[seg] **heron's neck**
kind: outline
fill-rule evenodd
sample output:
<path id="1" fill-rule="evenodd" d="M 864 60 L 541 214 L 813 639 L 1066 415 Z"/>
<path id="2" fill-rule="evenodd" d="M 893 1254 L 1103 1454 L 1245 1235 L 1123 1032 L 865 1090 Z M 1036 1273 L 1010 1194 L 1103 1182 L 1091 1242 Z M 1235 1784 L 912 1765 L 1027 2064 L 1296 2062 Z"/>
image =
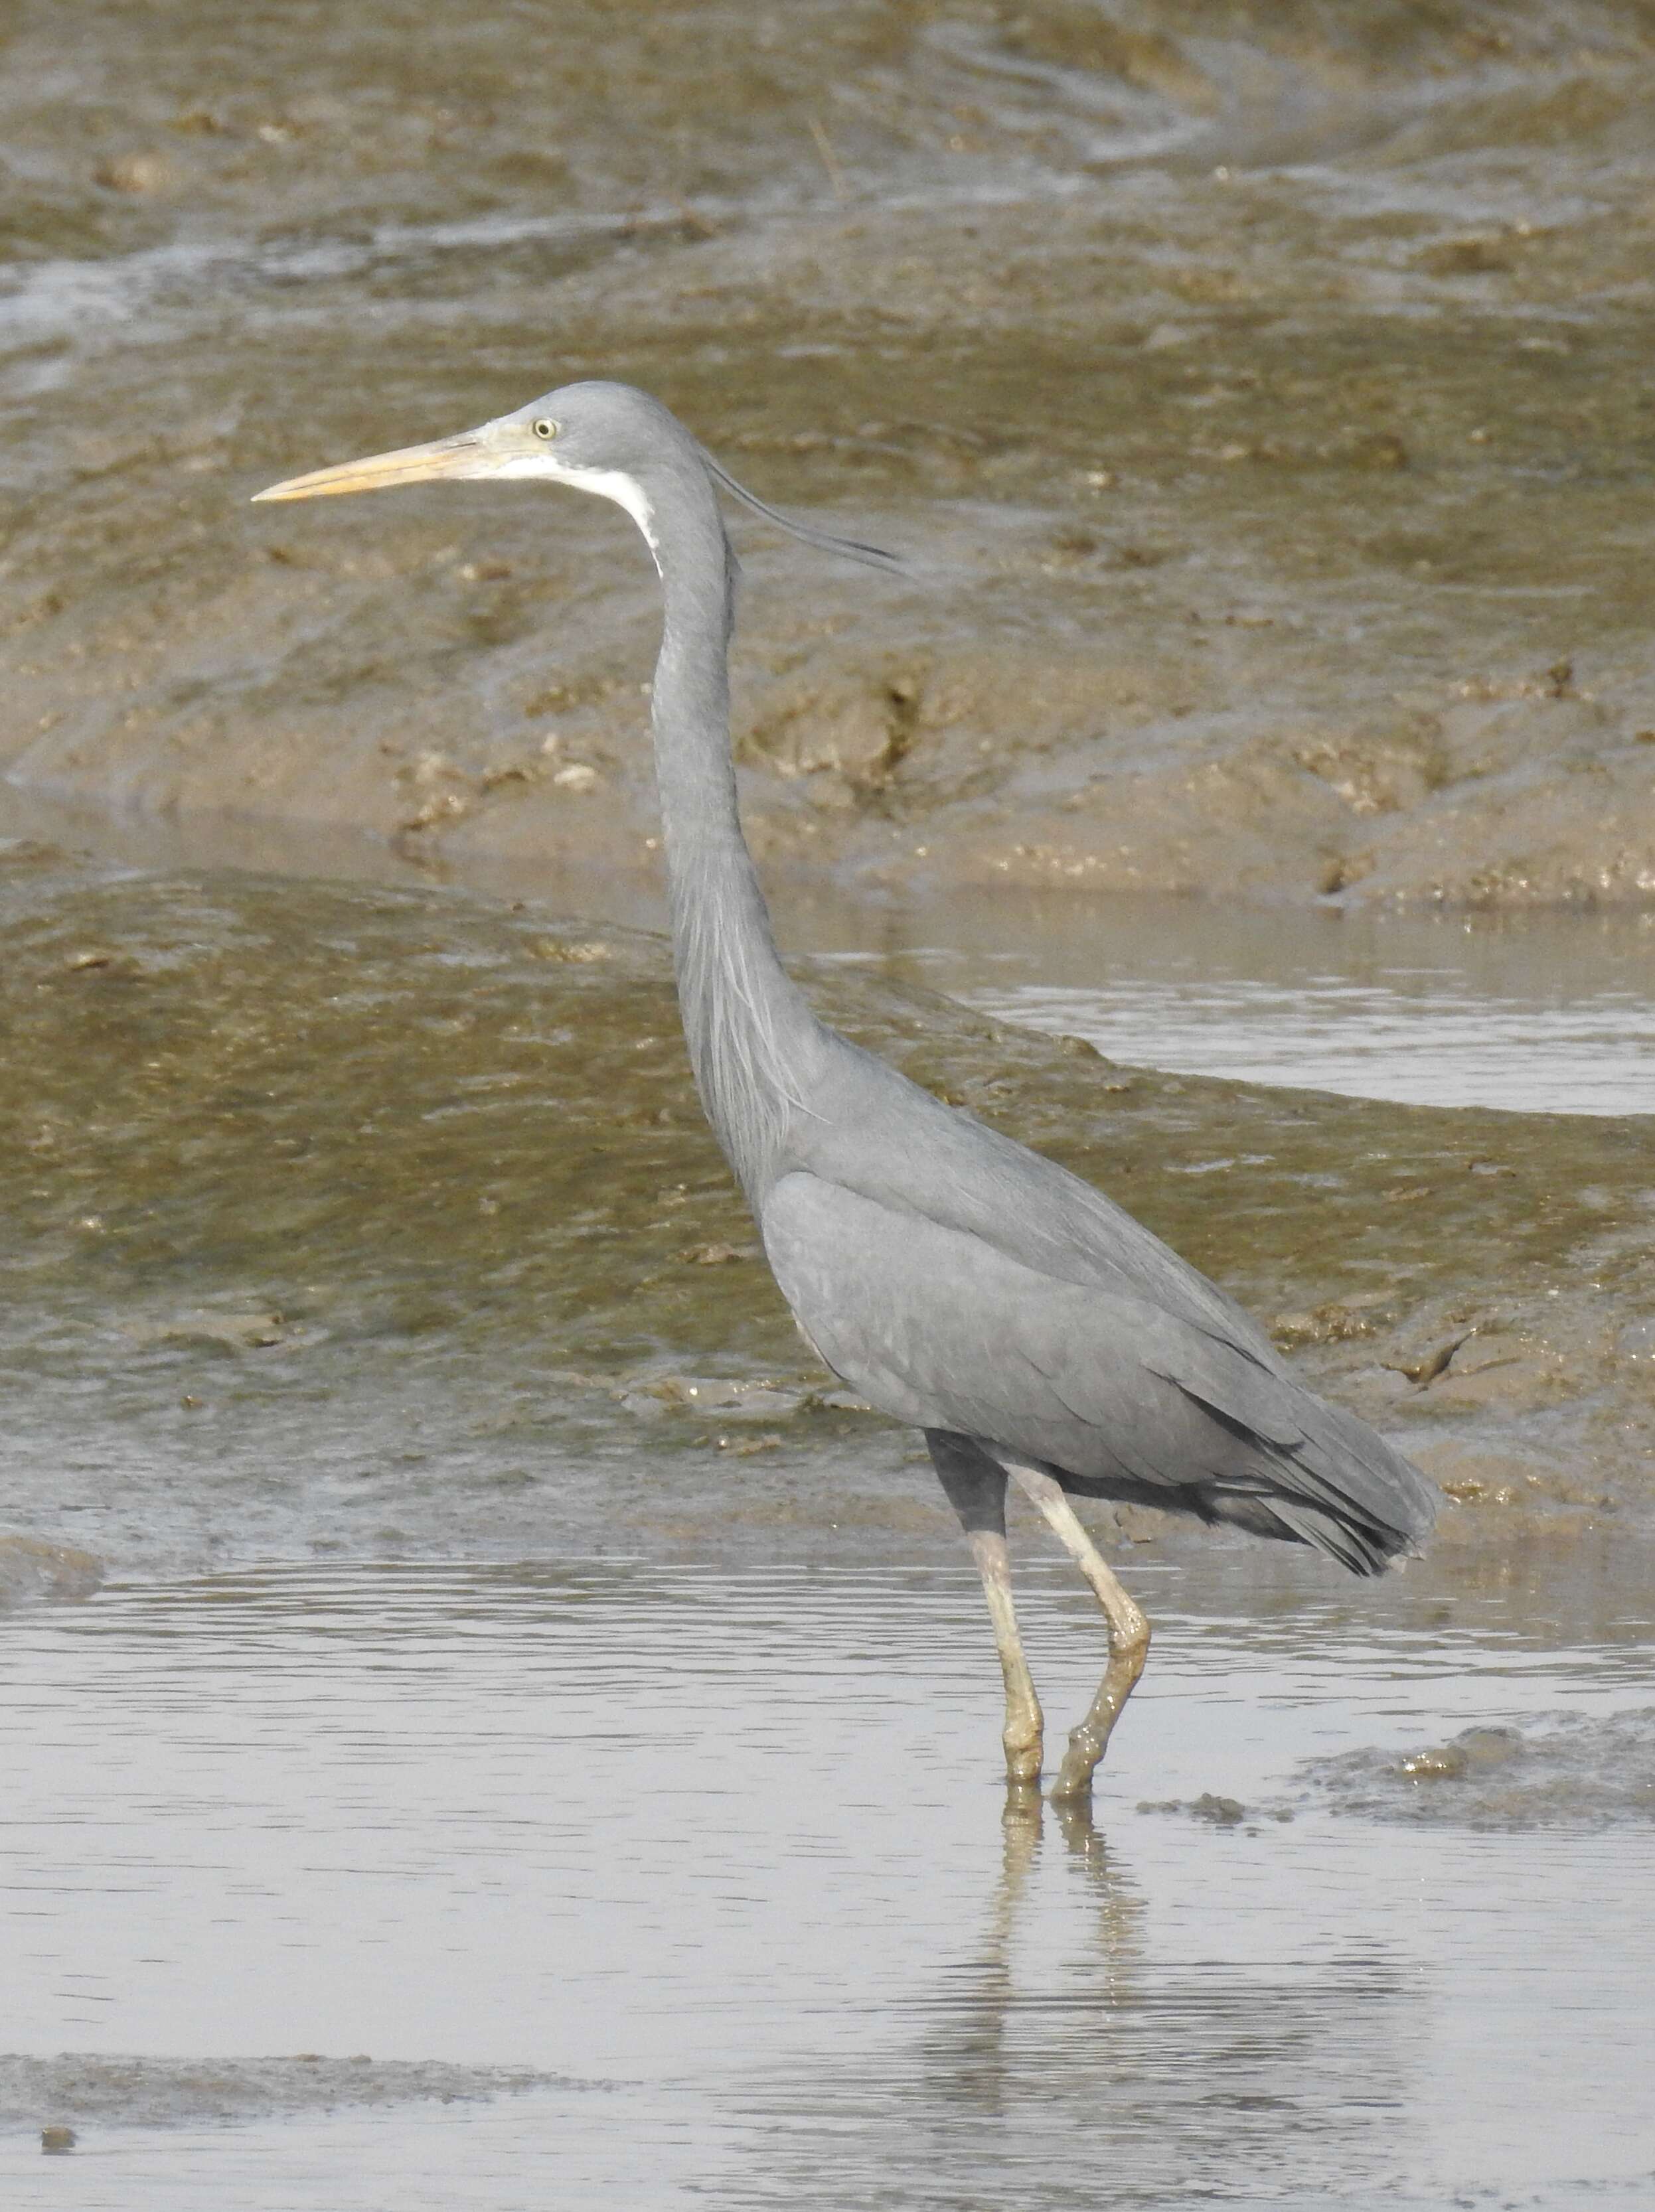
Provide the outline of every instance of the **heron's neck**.
<path id="1" fill-rule="evenodd" d="M 705 509 L 660 545 L 666 620 L 654 684 L 653 721 L 680 1007 L 697 1085 L 709 1120 L 750 1196 L 775 1172 L 788 1119 L 800 1106 L 820 1030 L 779 961 L 767 909 L 740 825 L 730 738 L 727 657 L 733 583 L 723 532 L 709 489 Z"/>

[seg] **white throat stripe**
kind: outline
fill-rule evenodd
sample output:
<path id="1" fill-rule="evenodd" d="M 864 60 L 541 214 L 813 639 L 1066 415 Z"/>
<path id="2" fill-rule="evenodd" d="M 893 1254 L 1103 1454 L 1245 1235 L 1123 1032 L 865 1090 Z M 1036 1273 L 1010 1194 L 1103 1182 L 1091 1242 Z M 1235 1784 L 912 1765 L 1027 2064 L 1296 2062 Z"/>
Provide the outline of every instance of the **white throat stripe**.
<path id="1" fill-rule="evenodd" d="M 621 471 L 563 465 L 553 453 L 527 455 L 508 462 L 490 472 L 501 477 L 515 477 L 555 482 L 608 499 L 621 507 L 636 523 L 650 550 L 659 572 L 660 566 L 653 508 L 640 483 Z"/>

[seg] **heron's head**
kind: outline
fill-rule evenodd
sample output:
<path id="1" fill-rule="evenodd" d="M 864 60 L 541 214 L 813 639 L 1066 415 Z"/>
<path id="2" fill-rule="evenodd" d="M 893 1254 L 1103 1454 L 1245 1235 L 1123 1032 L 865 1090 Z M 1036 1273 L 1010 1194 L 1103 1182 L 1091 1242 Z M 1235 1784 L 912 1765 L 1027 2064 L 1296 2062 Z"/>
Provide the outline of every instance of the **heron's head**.
<path id="1" fill-rule="evenodd" d="M 561 483 L 611 498 L 627 510 L 653 543 L 648 479 L 665 467 L 699 465 L 699 447 L 674 416 L 648 394 L 624 385 L 593 381 L 567 386 L 508 414 L 453 436 L 322 469 L 276 484 L 253 495 L 257 501 L 291 500 L 355 493 L 435 480 L 538 480 Z"/>
<path id="2" fill-rule="evenodd" d="M 613 382 L 588 381 L 566 386 L 514 411 L 453 436 L 319 470 L 277 483 L 253 496 L 259 501 L 292 500 L 365 491 L 434 480 L 540 480 L 607 496 L 630 514 L 660 560 L 655 513 L 674 483 L 715 483 L 806 542 L 847 556 L 890 568 L 901 566 L 890 556 L 777 514 L 731 478 L 666 407 L 642 390 Z"/>

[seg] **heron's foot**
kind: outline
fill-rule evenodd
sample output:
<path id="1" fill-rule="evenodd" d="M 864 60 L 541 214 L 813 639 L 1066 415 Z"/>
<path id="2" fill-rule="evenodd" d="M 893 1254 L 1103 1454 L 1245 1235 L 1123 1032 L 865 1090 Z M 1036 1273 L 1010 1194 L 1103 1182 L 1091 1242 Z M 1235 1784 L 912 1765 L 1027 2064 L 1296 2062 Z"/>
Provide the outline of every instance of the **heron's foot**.
<path id="1" fill-rule="evenodd" d="M 1002 1648 L 1006 1695 L 1002 1740 L 1008 1787 L 1014 1789 L 1028 1788 L 1038 1784 L 1043 1764 L 1044 1722 L 1042 1710 L 1019 1646 L 1011 1651 Z"/>
<path id="2" fill-rule="evenodd" d="M 1050 1793 L 1054 1802 L 1089 1802 L 1094 1771 L 1107 1747 L 1108 1736 L 1083 1723 L 1071 1732 L 1063 1761 Z"/>
<path id="3" fill-rule="evenodd" d="M 1085 1799 L 1090 1794 L 1093 1773 L 1105 1753 L 1114 1727 L 1143 1669 L 1149 1643 L 1147 1626 L 1145 1623 L 1141 1634 L 1121 1640 L 1113 1654 L 1098 1694 L 1085 1717 L 1070 1734 L 1067 1750 L 1051 1796 L 1057 1801 Z"/>
<path id="4" fill-rule="evenodd" d="M 1044 1802 L 1037 1784 L 1007 1781 L 1001 1826 L 1008 1840 L 1025 1845 L 1039 1841 Z"/>
<path id="5" fill-rule="evenodd" d="M 1043 1765 L 1043 1734 L 1037 1726 L 1031 1733 L 1026 1727 L 1007 1726 L 1002 1738 L 1008 1790 L 1025 1790 L 1038 1784 Z"/>

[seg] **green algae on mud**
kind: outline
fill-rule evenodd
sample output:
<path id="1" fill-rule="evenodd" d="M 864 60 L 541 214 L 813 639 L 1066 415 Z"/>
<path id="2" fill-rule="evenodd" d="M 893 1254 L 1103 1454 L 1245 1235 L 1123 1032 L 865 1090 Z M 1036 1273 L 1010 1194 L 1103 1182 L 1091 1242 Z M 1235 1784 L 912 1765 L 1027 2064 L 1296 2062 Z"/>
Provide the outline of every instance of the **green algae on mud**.
<path id="1" fill-rule="evenodd" d="M 642 698 L 655 625 L 654 580 L 622 521 L 573 501 L 453 490 L 279 521 L 241 496 L 293 469 L 462 427 L 574 374 L 617 374 L 654 387 L 766 495 L 854 518 L 916 556 L 905 586 L 844 575 L 755 534 L 737 714 L 752 822 L 772 868 L 800 877 L 1481 903 L 1647 902 L 1655 893 L 1649 800 L 1655 684 L 1645 611 L 1652 448 L 1645 373 L 1654 171 L 1644 133 L 1655 57 L 1645 17 L 1608 7 L 1306 6 L 1135 9 L 1129 27 L 1068 2 L 663 6 L 636 20 L 569 0 L 476 22 L 417 0 L 362 6 L 302 42 L 285 17 L 175 6 L 165 41 L 113 0 L 97 0 L 66 54 L 53 12 L 26 6 L 10 43 L 0 154 L 26 181 L 9 216 L 10 349 L 0 354 L 7 538 L 0 587 L 10 704 L 0 753 L 21 783 L 85 802 L 362 827 L 417 854 L 517 854 L 641 872 L 656 826 Z"/>
<path id="2" fill-rule="evenodd" d="M 13 1442 L 10 1521 L 85 1544 L 117 1566 L 189 1568 L 307 1551 L 472 1556 L 640 1549 L 662 1557 L 884 1558 L 894 1540 L 929 1557 L 952 1541 L 913 1438 L 857 1409 L 800 1343 L 692 1094 L 663 941 L 642 933 L 581 927 L 439 891 L 227 877 L 140 878 L 60 867 L 40 854 L 6 882 L 0 990 L 10 1048 L 0 1079 L 6 1296 L 0 1358 Z M 1646 1333 L 1655 1289 L 1648 1123 L 1402 1107 L 1113 1067 L 1089 1048 L 991 1023 L 948 1000 L 803 966 L 821 1012 L 930 1087 L 1090 1176 L 1274 1324 L 1318 1382 L 1401 1437 L 1454 1499 L 1439 1548 L 1477 1561 L 1526 1542 L 1645 1526 L 1655 1389 Z"/>

